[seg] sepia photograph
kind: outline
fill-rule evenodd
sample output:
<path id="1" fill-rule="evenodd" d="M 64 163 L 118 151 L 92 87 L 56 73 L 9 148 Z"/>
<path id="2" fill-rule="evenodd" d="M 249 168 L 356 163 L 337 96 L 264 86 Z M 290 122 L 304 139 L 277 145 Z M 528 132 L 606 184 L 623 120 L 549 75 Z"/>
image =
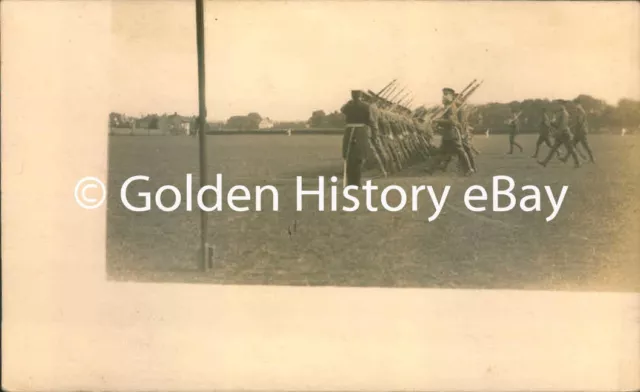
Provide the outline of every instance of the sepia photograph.
<path id="1" fill-rule="evenodd" d="M 200 42 L 193 1 L 115 2 L 112 10 L 111 85 L 109 125 L 107 224 L 107 269 L 110 280 L 257 285 L 632 291 L 640 290 L 639 250 L 640 86 L 637 3 L 347 2 L 204 2 Z"/>
<path id="2" fill-rule="evenodd" d="M 164 391 L 621 391 L 638 391 L 640 351 L 640 210 L 640 2 L 426 1 L 232 1 L 221 0 L 67 1 L 0 1 L 2 70 L 2 390 L 21 391 Z"/>

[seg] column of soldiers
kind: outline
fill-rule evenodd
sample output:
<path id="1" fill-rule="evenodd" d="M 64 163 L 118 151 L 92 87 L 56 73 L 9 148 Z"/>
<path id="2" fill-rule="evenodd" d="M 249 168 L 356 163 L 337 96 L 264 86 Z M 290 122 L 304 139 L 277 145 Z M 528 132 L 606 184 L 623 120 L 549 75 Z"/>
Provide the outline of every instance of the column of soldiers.
<path id="1" fill-rule="evenodd" d="M 579 102 L 575 102 L 576 118 L 573 129 L 571 130 L 569 113 L 567 109 L 568 101 L 560 101 L 555 122 L 548 122 L 548 114 L 546 109 L 543 118 L 543 123 L 536 146 L 536 150 L 533 157 L 537 158 L 539 148 L 542 143 L 546 143 L 550 148 L 548 155 L 543 161 L 537 162 L 545 168 L 555 154 L 561 161 L 566 163 L 571 156 L 576 168 L 581 166 L 579 156 L 584 160 L 587 159 L 578 148 L 580 144 L 587 153 L 591 163 L 596 163 L 587 138 L 588 132 L 588 123 L 585 110 Z M 566 154 L 562 157 L 559 151 L 560 147 L 566 148 Z M 554 141 L 552 144 L 549 137 L 552 132 L 554 137 Z"/>
<path id="2" fill-rule="evenodd" d="M 427 171 L 445 170 L 454 156 L 458 157 L 458 164 L 465 174 L 469 175 L 477 170 L 474 155 L 478 153 L 471 143 L 472 136 L 466 99 L 482 84 L 473 80 L 459 95 L 451 88 L 443 89 L 443 107 L 430 112 L 423 108 L 413 111 L 402 105 L 386 98 L 383 93 L 393 82 L 378 93 L 356 90 L 352 91 L 352 99 L 340 109 L 347 121 L 343 142 L 344 173 L 345 185 L 359 185 L 362 170 L 367 164 L 371 167 L 375 164 L 385 176 L 417 163 L 428 162 L 430 167 Z M 434 146 L 433 139 L 434 129 L 442 134 L 442 144 L 438 147 Z"/>
<path id="3" fill-rule="evenodd" d="M 427 172 L 432 173 L 436 170 L 445 171 L 453 157 L 457 157 L 458 165 L 466 176 L 478 172 L 474 155 L 479 153 L 472 145 L 472 128 L 469 121 L 470 111 L 466 105 L 468 97 L 481 85 L 474 80 L 458 94 L 451 88 L 443 88 L 442 107 L 430 112 L 423 108 L 414 112 L 402 105 L 386 98 L 382 94 L 357 90 L 352 91 L 352 99 L 340 109 L 347 121 L 343 141 L 344 175 L 345 185 L 360 185 L 362 171 L 366 164 L 370 168 L 377 166 L 384 175 L 396 172 L 416 163 L 429 162 Z M 540 164 L 545 167 L 554 155 L 564 162 L 572 158 L 576 167 L 581 166 L 577 155 L 584 157 L 577 147 L 578 143 L 586 150 L 591 162 L 595 162 L 587 139 L 588 125 L 585 111 L 578 102 L 575 106 L 577 113 L 573 133 L 570 127 L 570 120 L 565 101 L 561 101 L 555 122 L 550 119 L 549 112 L 545 109 L 535 151 L 532 157 L 537 159 L 541 145 L 546 144 L 550 149 L 548 155 Z M 521 112 L 512 111 L 512 115 L 507 123 L 510 127 L 509 137 L 510 149 L 509 154 L 513 153 L 513 147 L 517 147 L 522 153 L 523 149 L 515 140 L 520 131 L 519 118 Z M 437 148 L 433 143 L 434 131 L 442 134 L 442 144 Z M 567 151 L 564 158 L 560 151 L 561 146 Z"/>
<path id="4" fill-rule="evenodd" d="M 429 159 L 435 148 L 432 143 L 433 134 L 428 122 L 424 118 L 416 117 L 411 110 L 404 106 L 389 100 L 376 93 L 354 90 L 350 101 L 341 108 L 341 112 L 345 115 L 347 124 L 343 140 L 343 157 L 345 161 L 345 184 L 352 185 L 360 184 L 361 171 L 366 165 L 377 166 L 384 175 L 397 172 L 409 166 Z"/>

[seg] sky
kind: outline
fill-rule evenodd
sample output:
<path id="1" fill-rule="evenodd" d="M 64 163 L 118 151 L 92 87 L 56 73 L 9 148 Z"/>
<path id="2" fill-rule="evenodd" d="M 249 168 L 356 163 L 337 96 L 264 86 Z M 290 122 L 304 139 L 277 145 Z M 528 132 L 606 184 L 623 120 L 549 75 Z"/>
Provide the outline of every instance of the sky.
<path id="1" fill-rule="evenodd" d="M 461 89 L 473 79 L 485 80 L 470 100 L 475 103 L 506 102 L 531 98 L 570 98 L 586 93 L 614 104 L 622 97 L 640 99 L 640 4 L 636 2 L 487 2 L 303 1 L 293 2 L 205 1 L 206 102 L 209 120 L 224 120 L 231 116 L 257 112 L 276 121 L 307 120 L 314 110 L 335 111 L 349 99 L 352 88 L 378 90 L 395 78 L 412 93 L 413 105 L 438 103 L 443 86 Z M 198 91 L 195 16 L 195 1 L 148 0 L 112 3 L 112 110 L 129 114 L 176 112 L 187 115 L 198 112 Z"/>

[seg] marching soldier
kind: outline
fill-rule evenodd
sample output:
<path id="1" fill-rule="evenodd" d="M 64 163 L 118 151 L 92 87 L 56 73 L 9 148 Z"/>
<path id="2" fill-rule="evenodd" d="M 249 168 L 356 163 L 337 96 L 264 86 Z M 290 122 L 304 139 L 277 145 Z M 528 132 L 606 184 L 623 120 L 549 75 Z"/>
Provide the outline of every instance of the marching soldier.
<path id="1" fill-rule="evenodd" d="M 465 106 L 459 107 L 457 112 L 458 116 L 459 129 L 459 133 L 462 146 L 468 158 L 469 166 L 474 172 L 478 171 L 475 163 L 474 154 L 473 148 L 471 144 L 470 127 L 468 124 L 469 112 Z M 444 165 L 447 166 L 452 158 L 452 155 L 449 155 L 446 159 L 445 157 Z M 458 98 L 460 94 L 454 93 L 454 99 Z"/>
<path id="2" fill-rule="evenodd" d="M 442 135 L 442 142 L 439 153 L 433 166 L 427 171 L 432 174 L 434 167 L 439 167 L 445 171 L 448 164 L 447 159 L 453 155 L 457 156 L 466 176 L 473 173 L 467 154 L 463 147 L 459 132 L 460 125 L 458 119 L 457 108 L 455 102 L 455 91 L 450 88 L 444 88 L 442 101 L 446 109 L 441 119 L 435 120 L 435 124 L 440 128 Z"/>
<path id="3" fill-rule="evenodd" d="M 568 155 L 572 156 L 576 168 L 580 167 L 580 163 L 577 155 L 573 147 L 571 131 L 569 125 L 569 115 L 564 102 L 561 101 L 558 116 L 556 127 L 557 131 L 554 143 L 546 159 L 542 162 L 538 161 L 538 163 L 544 167 L 546 166 L 561 145 L 564 145 L 567 150 Z"/>
<path id="4" fill-rule="evenodd" d="M 386 113 L 381 112 L 378 117 L 378 121 L 377 128 L 379 132 L 378 136 L 378 141 L 381 146 L 385 149 L 386 154 L 386 162 L 388 166 L 388 171 L 392 172 L 400 170 L 398 158 L 393 147 L 393 137 L 391 132 L 390 125 L 388 117 Z M 384 104 L 386 103 L 382 102 L 383 108 L 385 108 Z"/>
<path id="5" fill-rule="evenodd" d="M 581 144 L 586 151 L 589 157 L 591 163 L 595 163 L 592 151 L 590 148 L 587 138 L 588 130 L 588 124 L 586 116 L 586 112 L 580 103 L 576 103 L 575 106 L 577 112 L 576 117 L 576 123 L 573 141 L 573 146 L 577 151 L 577 145 Z M 568 152 L 561 160 L 564 162 L 568 161 L 569 154 Z"/>
<path id="6" fill-rule="evenodd" d="M 373 97 L 364 94 L 364 102 L 369 106 L 371 121 L 370 131 L 368 141 L 369 146 L 371 147 L 370 152 L 372 152 L 373 156 L 378 163 L 379 167 L 386 177 L 388 169 L 388 158 L 384 146 L 381 142 L 379 125 L 380 111 Z"/>
<path id="7" fill-rule="evenodd" d="M 459 110 L 459 118 L 461 129 L 460 131 L 461 135 L 462 145 L 464 150 L 468 157 L 471 169 L 475 172 L 477 172 L 477 168 L 475 162 L 474 155 L 474 151 L 477 152 L 474 148 L 471 143 L 471 127 L 469 124 L 469 110 L 465 107 L 461 107 Z"/>
<path id="8" fill-rule="evenodd" d="M 543 117 L 540 129 L 538 138 L 536 142 L 536 147 L 535 152 L 532 156 L 532 158 L 537 159 L 540 147 L 544 143 L 550 148 L 552 148 L 553 144 L 551 140 L 551 135 L 553 126 L 547 108 L 543 108 Z M 558 158 L 560 158 L 560 152 L 556 151 Z"/>
<path id="9" fill-rule="evenodd" d="M 519 134 L 520 130 L 519 113 L 516 113 L 515 109 L 512 109 L 512 116 L 508 123 L 510 127 L 509 136 L 510 149 L 508 155 L 513 154 L 513 147 L 515 146 L 519 148 L 520 152 L 524 152 L 522 146 L 518 144 L 515 140 L 516 136 Z"/>
<path id="10" fill-rule="evenodd" d="M 367 154 L 367 150 L 370 128 L 375 128 L 374 120 L 369 105 L 363 101 L 363 92 L 359 90 L 351 91 L 352 99 L 341 108 L 341 112 L 345 115 L 346 121 L 345 132 L 343 138 L 342 156 L 345 161 L 344 173 L 345 185 L 354 185 L 360 187 L 362 170 Z"/>

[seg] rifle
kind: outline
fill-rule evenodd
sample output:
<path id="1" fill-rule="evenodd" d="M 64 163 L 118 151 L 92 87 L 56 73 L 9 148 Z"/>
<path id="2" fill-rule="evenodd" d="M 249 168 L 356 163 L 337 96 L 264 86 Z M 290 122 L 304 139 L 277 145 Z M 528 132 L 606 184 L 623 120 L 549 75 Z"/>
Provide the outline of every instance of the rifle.
<path id="1" fill-rule="evenodd" d="M 477 79 L 474 79 L 460 92 L 451 104 L 449 104 L 449 107 L 454 103 L 458 104 L 461 108 L 465 104 L 468 97 L 480 87 L 484 83 L 482 81 L 476 85 Z M 434 112 L 434 119 L 436 114 L 438 115 L 447 111 L 448 107 L 443 110 L 437 107 Z"/>
<path id="2" fill-rule="evenodd" d="M 477 81 L 477 79 L 473 79 L 459 94 L 459 96 L 463 96 Z M 482 82 L 479 83 L 482 84 Z"/>
<path id="3" fill-rule="evenodd" d="M 392 95 L 397 89 L 397 84 L 395 84 L 383 94 L 379 96 L 384 99 L 388 99 L 388 97 Z"/>
<path id="4" fill-rule="evenodd" d="M 373 95 L 380 96 L 390 87 L 398 80 L 396 79 L 394 79 L 389 83 L 381 90 L 376 94 Z M 370 90 L 369 91 L 370 93 Z"/>
<path id="5" fill-rule="evenodd" d="M 468 99 L 483 83 L 483 81 L 477 84 L 470 88 L 469 88 L 475 81 L 475 79 L 472 83 L 463 89 L 463 92 L 459 94 L 453 101 L 442 109 L 436 111 L 431 117 L 432 121 L 436 120 L 449 110 L 451 106 L 455 104 L 464 105 Z"/>
<path id="6" fill-rule="evenodd" d="M 436 121 L 440 119 L 454 104 L 460 104 L 460 108 L 464 106 L 469 98 L 483 83 L 483 81 L 474 85 L 473 85 L 476 80 L 474 79 L 468 86 L 464 88 L 460 94 L 448 105 L 442 110 L 439 110 L 431 119 L 432 121 Z M 456 126 L 456 131 L 459 139 L 462 139 L 460 131 Z"/>
<path id="7" fill-rule="evenodd" d="M 411 96 L 411 92 L 409 92 L 406 94 L 399 100 L 398 101 L 396 105 L 399 106 L 403 106 L 408 98 Z"/>
<path id="8" fill-rule="evenodd" d="M 524 111 L 520 111 L 512 118 L 508 120 L 507 124 L 513 124 L 520 116 L 523 112 Z"/>
<path id="9" fill-rule="evenodd" d="M 483 84 L 483 80 L 481 82 L 477 84 L 472 88 L 469 90 L 458 96 L 455 101 L 456 103 L 460 102 L 459 107 L 460 108 L 467 104 L 468 98 Z"/>
<path id="10" fill-rule="evenodd" d="M 414 100 L 413 96 L 405 105 L 406 106 L 409 108 L 409 107 L 413 101 Z"/>
<path id="11" fill-rule="evenodd" d="M 388 99 L 393 103 L 394 100 L 402 93 L 406 90 L 406 87 L 403 88 L 403 89 L 393 96 L 393 98 Z"/>

